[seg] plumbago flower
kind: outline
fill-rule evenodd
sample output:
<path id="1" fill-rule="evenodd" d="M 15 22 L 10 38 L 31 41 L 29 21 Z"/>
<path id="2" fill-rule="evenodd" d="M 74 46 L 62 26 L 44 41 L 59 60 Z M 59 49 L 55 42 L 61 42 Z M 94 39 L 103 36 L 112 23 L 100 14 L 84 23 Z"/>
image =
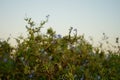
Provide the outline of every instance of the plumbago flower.
<path id="1" fill-rule="evenodd" d="M 67 49 L 72 50 L 74 50 L 76 47 L 76 45 L 69 43 L 68 42 L 68 46 Z"/>
<path id="2" fill-rule="evenodd" d="M 58 34 L 58 36 L 57 34 L 58 38 L 62 38 L 62 35 Z"/>
<path id="3" fill-rule="evenodd" d="M 30 78 L 33 78 L 33 75 L 35 74 L 31 73 L 27 76 Z"/>
<path id="4" fill-rule="evenodd" d="M 33 74 L 31 74 L 30 73 L 29 78 L 32 78 L 33 76 Z"/>
<path id="5" fill-rule="evenodd" d="M 3 61 L 6 62 L 9 60 L 6 58 L 4 58 Z"/>
<path id="6" fill-rule="evenodd" d="M 81 78 L 80 79 L 80 80 L 84 80 L 84 73 Z"/>
<path id="7" fill-rule="evenodd" d="M 31 70 L 31 72 L 28 76 L 29 78 L 33 78 L 34 76 L 34 70 Z"/>
<path id="8" fill-rule="evenodd" d="M 98 75 L 97 78 L 99 80 L 101 79 L 100 75 Z"/>
<path id="9" fill-rule="evenodd" d="M 58 34 L 56 35 L 55 33 L 54 38 L 57 39 L 62 38 L 62 35 Z"/>

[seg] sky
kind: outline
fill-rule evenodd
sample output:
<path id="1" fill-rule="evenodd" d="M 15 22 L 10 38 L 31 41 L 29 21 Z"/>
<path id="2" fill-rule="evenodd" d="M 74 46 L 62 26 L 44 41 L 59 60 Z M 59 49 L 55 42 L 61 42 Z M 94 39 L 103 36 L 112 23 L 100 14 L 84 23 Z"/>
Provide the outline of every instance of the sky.
<path id="1" fill-rule="evenodd" d="M 85 36 L 91 36 L 96 39 L 102 36 L 102 33 L 106 33 L 108 36 L 113 37 L 118 37 L 120 34 L 120 0 L 0 0 L 0 38 L 6 38 L 9 36 L 13 37 L 13 38 L 19 35 L 25 35 L 26 33 L 26 29 L 25 27 L 26 23 L 24 20 L 25 17 L 29 17 L 33 19 L 36 23 L 37 24 L 39 24 L 41 21 L 46 19 L 45 16 L 50 15 L 48 23 L 45 25 L 45 29 L 43 29 L 44 32 L 47 28 L 52 27 L 55 31 L 56 29 L 57 34 L 61 34 L 64 35 L 68 34 L 69 28 L 72 27 L 77 29 L 78 30 L 78 34 L 85 34 Z"/>

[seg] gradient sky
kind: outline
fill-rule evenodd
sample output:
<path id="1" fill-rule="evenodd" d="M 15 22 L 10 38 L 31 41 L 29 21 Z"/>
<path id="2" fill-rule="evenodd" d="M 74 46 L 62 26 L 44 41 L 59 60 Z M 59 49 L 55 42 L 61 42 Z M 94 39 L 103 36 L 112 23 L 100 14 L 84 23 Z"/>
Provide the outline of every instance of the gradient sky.
<path id="1" fill-rule="evenodd" d="M 77 33 L 82 34 L 84 33 L 87 36 L 92 36 L 96 38 L 99 36 L 101 36 L 103 32 L 107 34 L 109 36 L 119 36 L 120 32 L 120 0 L 0 0 L 0 38 L 5 38 L 9 36 L 10 33 L 13 37 L 14 37 L 22 33 L 24 34 L 26 31 L 25 26 L 26 24 L 24 20 L 25 16 L 30 17 L 38 24 L 40 21 L 45 19 L 45 16 L 49 14 L 50 15 L 49 22 L 45 25 L 46 28 L 51 27 L 55 30 L 56 30 L 58 34 L 63 34 L 63 35 L 68 33 L 68 30 L 71 26 L 78 29 L 79 32 Z"/>

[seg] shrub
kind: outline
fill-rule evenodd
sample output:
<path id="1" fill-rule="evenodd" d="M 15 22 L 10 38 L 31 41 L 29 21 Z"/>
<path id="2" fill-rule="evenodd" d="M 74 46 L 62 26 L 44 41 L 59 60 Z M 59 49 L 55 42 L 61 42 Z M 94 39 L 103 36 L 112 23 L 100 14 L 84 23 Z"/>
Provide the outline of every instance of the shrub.
<path id="1" fill-rule="evenodd" d="M 42 34 L 41 31 L 41 27 L 42 29 L 44 25 L 48 20 L 48 16 L 47 18 L 44 22 L 43 20 L 38 27 L 35 27 L 35 23 L 30 19 L 32 18 L 27 18 L 25 19 L 28 24 L 26 27 L 28 34 L 29 35 L 25 38 L 22 37 L 16 38 L 17 43 L 17 47 L 13 47 L 8 43 L 8 39 L 7 41 L 0 41 L 0 76 L 1 80 L 30 80 L 80 80 L 118 80 L 120 79 L 119 74 L 120 76 L 120 64 L 119 59 L 120 61 L 119 51 L 115 54 L 114 52 L 109 50 L 109 54 L 106 54 L 106 51 L 102 50 L 99 48 L 95 47 L 86 40 L 85 39 L 83 35 L 77 35 L 77 29 L 70 28 L 69 31 L 68 35 L 64 36 L 57 34 L 56 33 L 52 28 L 48 28 L 46 34 Z M 71 35 L 72 32 L 74 32 L 74 35 Z"/>

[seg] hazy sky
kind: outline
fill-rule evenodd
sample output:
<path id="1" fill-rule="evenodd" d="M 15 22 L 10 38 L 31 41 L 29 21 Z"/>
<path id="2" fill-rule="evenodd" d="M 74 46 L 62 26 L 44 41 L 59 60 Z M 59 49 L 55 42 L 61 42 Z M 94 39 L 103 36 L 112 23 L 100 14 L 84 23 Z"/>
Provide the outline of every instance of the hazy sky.
<path id="1" fill-rule="evenodd" d="M 24 34 L 26 31 L 25 26 L 26 24 L 24 20 L 25 16 L 33 18 L 34 22 L 35 20 L 38 24 L 40 21 L 45 19 L 45 16 L 49 14 L 50 16 L 49 21 L 46 26 L 49 27 L 53 27 L 53 29 L 57 31 L 58 34 L 67 34 L 69 27 L 71 27 L 71 26 L 78 29 L 80 35 L 81 34 L 85 33 L 85 35 L 89 36 L 93 36 L 98 37 L 98 35 L 101 36 L 101 35 L 104 31 L 107 35 L 112 36 L 118 36 L 120 33 L 120 0 L 0 0 L 0 37 L 4 38 L 12 34 L 12 36 L 15 36 L 22 33 Z"/>

